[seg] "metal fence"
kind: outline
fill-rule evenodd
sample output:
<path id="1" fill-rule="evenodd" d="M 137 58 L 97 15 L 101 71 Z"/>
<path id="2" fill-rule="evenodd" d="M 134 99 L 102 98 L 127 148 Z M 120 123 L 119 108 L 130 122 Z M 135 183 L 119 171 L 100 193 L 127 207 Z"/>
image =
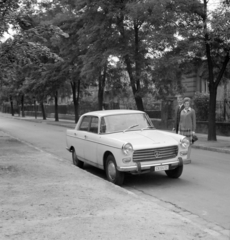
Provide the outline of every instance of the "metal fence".
<path id="1" fill-rule="evenodd" d="M 151 102 L 153 103 L 147 105 L 147 104 L 144 103 L 145 109 L 145 111 L 149 116 L 151 118 L 161 119 L 162 116 L 161 111 L 162 113 L 161 106 L 161 102 L 159 101 L 155 102 Z M 124 103 L 121 104 L 118 104 L 118 108 L 121 109 L 130 109 L 137 110 L 137 108 L 134 102 L 132 105 Z"/>
<path id="2" fill-rule="evenodd" d="M 230 122 L 230 100 L 226 100 L 224 101 L 217 101 L 216 106 L 216 121 L 223 122 Z"/>
<path id="3" fill-rule="evenodd" d="M 225 100 L 227 101 L 217 101 L 216 106 L 216 121 L 219 122 L 230 122 L 230 100 Z M 158 107 L 148 108 L 145 110 L 151 118 L 154 118 L 161 119 L 163 115 L 160 105 Z M 74 115 L 74 105 L 59 105 L 58 108 L 58 112 L 61 114 Z M 81 115 L 87 112 L 97 110 L 95 106 L 84 104 L 80 104 L 79 109 L 79 114 Z M 195 109 L 197 114 L 197 120 L 200 121 L 207 121 L 208 119 L 208 107 L 206 111 L 202 110 L 202 112 L 199 112 L 199 109 Z M 41 109 L 40 105 L 25 105 L 24 108 L 25 112 L 29 112 L 31 113 L 35 112 L 35 108 L 36 106 L 36 111 L 37 113 L 41 113 Z M 168 119 L 172 119 L 173 118 L 174 110 L 173 103 L 172 101 L 167 103 L 168 107 L 163 110 L 168 112 Z M 46 114 L 54 113 L 55 111 L 55 106 L 53 105 L 44 105 Z M 119 107 L 119 104 L 114 104 L 110 106 L 105 106 L 105 109 L 117 109 L 122 108 L 130 109 L 128 106 L 127 108 L 123 105 Z M 2 107 L 2 111 L 7 113 L 11 113 L 11 109 L 9 104 L 7 105 L 3 105 Z M 19 115 L 20 111 L 20 106 L 14 106 L 14 113 Z"/>
<path id="4" fill-rule="evenodd" d="M 217 101 L 216 104 L 216 122 L 230 122 L 230 100 L 227 100 L 223 101 Z M 207 104 L 200 109 L 195 106 L 194 107 L 196 111 L 197 121 L 208 121 L 208 116 L 209 112 L 208 105 L 208 101 Z"/>

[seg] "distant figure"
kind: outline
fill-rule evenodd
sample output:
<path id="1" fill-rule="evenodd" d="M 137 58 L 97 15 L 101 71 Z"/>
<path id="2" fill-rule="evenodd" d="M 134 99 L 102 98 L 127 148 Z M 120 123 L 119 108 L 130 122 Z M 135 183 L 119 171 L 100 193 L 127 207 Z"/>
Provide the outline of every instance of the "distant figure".
<path id="1" fill-rule="evenodd" d="M 183 100 L 183 96 L 181 95 L 177 95 L 177 99 L 178 107 L 177 105 L 175 113 L 174 126 L 173 131 L 175 131 L 178 135 L 179 125 L 181 112 L 184 108 Z"/>
<path id="2" fill-rule="evenodd" d="M 178 133 L 181 135 L 186 136 L 190 141 L 190 145 L 188 151 L 187 159 L 191 160 L 190 159 L 191 151 L 192 140 L 192 136 L 195 135 L 196 123 L 196 117 L 195 110 L 190 107 L 190 105 L 191 99 L 187 97 L 185 98 L 184 99 L 184 108 L 181 112 L 180 116 L 179 129 Z"/>

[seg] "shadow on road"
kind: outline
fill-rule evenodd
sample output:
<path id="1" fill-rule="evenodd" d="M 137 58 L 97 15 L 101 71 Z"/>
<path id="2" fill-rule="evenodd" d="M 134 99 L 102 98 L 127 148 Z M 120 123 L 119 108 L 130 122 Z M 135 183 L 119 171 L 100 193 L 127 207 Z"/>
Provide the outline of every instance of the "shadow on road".
<path id="1" fill-rule="evenodd" d="M 125 180 L 123 185 L 121 186 L 125 188 L 128 187 L 143 188 L 142 187 L 148 188 L 149 187 L 153 188 L 157 188 L 161 187 L 165 189 L 166 188 L 177 185 L 177 187 L 180 186 L 185 186 L 189 184 L 188 180 L 183 179 L 183 175 L 178 179 L 172 179 L 166 176 L 165 172 L 153 172 L 155 173 L 150 173 L 140 174 L 135 175 L 128 173 L 125 174 Z M 105 171 L 92 166 L 87 164 L 84 164 L 84 170 L 96 176 L 106 180 L 106 176 Z"/>

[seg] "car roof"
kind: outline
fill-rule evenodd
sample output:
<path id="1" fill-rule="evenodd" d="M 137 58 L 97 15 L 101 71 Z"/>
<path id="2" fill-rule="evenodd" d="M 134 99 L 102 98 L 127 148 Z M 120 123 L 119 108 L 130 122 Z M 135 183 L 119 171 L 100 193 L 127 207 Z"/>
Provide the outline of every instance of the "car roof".
<path id="1" fill-rule="evenodd" d="M 143 111 L 135 110 L 129 110 L 125 109 L 121 110 L 120 109 L 116 109 L 114 110 L 108 110 L 94 111 L 83 114 L 83 116 L 92 115 L 100 117 L 105 116 L 111 115 L 122 114 L 128 114 L 137 113 L 141 114 L 139 113 L 144 113 Z"/>

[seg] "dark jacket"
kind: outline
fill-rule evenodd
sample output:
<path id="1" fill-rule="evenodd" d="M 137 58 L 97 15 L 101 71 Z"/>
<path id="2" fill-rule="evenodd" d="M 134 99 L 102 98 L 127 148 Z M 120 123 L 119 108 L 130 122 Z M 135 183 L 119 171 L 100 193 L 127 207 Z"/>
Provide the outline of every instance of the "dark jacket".
<path id="1" fill-rule="evenodd" d="M 176 133 L 178 133 L 179 127 L 180 118 L 181 112 L 184 108 L 184 105 L 182 105 L 179 109 L 179 106 L 176 107 L 175 114 L 174 127 L 176 131 Z"/>

